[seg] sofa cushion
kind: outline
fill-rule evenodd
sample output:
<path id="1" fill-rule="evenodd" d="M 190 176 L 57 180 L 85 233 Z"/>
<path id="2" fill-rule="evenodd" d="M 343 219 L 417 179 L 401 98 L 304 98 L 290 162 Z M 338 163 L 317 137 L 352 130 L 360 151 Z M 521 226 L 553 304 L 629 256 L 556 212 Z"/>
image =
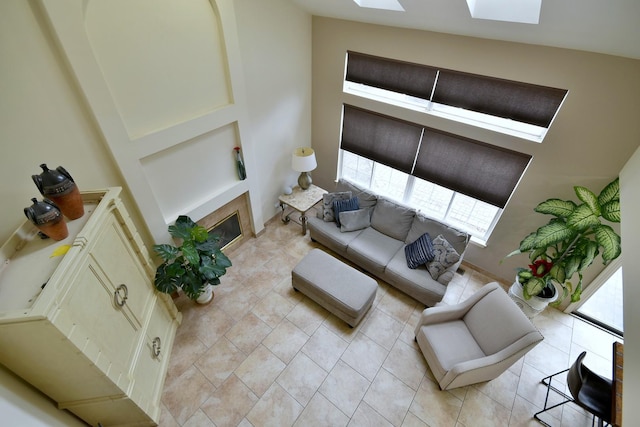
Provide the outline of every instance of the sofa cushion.
<path id="1" fill-rule="evenodd" d="M 427 264 L 427 268 L 434 280 L 438 279 L 440 275 L 444 273 L 447 269 L 457 263 L 460 259 L 460 255 L 446 239 L 444 239 L 442 235 L 438 235 L 433 241 L 433 249 L 434 257 L 432 261 Z"/>
<path id="2" fill-rule="evenodd" d="M 401 248 L 387 265 L 384 272 L 383 279 L 401 291 L 406 293 L 427 306 L 432 306 L 441 301 L 445 294 L 447 286 L 439 281 L 433 280 L 426 268 L 426 265 L 421 265 L 415 269 L 410 269 L 407 264 L 404 252 Z"/>
<path id="3" fill-rule="evenodd" d="M 336 186 L 336 190 L 342 192 L 347 191 L 351 191 L 353 196 L 358 198 L 359 202 L 359 206 L 362 208 L 371 208 L 375 206 L 378 198 L 377 195 L 369 190 L 360 187 L 353 183 L 349 181 L 344 179 L 340 179 Z"/>
<path id="4" fill-rule="evenodd" d="M 379 198 L 377 203 L 373 211 L 371 222 L 371 226 L 378 231 L 402 242 L 404 242 L 411 227 L 415 216 L 415 210 L 383 198 Z M 415 240 L 420 236 L 417 236 Z"/>
<path id="5" fill-rule="evenodd" d="M 403 246 L 403 243 L 384 234 L 379 232 L 371 227 L 362 230 L 359 235 L 350 242 L 347 248 L 347 254 L 354 262 L 373 273 L 380 274 L 399 249 Z"/>
<path id="6" fill-rule="evenodd" d="M 334 215 L 333 204 L 333 200 L 343 200 L 352 198 L 352 194 L 349 190 L 344 192 L 339 192 L 327 193 L 323 195 L 322 218 L 324 221 L 331 222 L 335 221 Z"/>
<path id="7" fill-rule="evenodd" d="M 352 198 L 345 200 L 338 199 L 333 201 L 334 216 L 337 226 L 339 227 L 341 226 L 340 221 L 340 213 L 344 211 L 350 211 L 359 209 L 359 203 L 357 197 L 352 197 Z"/>
<path id="8" fill-rule="evenodd" d="M 406 245 L 404 249 L 408 268 L 414 269 L 421 265 L 433 260 L 435 254 L 434 253 L 431 239 L 428 233 L 425 233 L 414 242 Z"/>
<path id="9" fill-rule="evenodd" d="M 342 255 L 346 254 L 346 250 L 349 243 L 363 231 L 359 230 L 348 232 L 341 232 L 341 229 L 336 227 L 335 222 L 326 222 L 321 219 L 313 217 L 308 217 L 308 225 L 310 237 L 334 251 Z"/>
<path id="10" fill-rule="evenodd" d="M 414 218 L 410 229 L 406 237 L 405 242 L 410 243 L 416 240 L 425 233 L 429 233 L 430 236 L 435 236 L 442 235 L 456 250 L 460 255 L 464 252 L 469 240 L 469 236 L 468 234 L 447 226 L 435 220 L 429 218 L 419 213 L 417 213 Z"/>
<path id="11" fill-rule="evenodd" d="M 360 230 L 370 226 L 370 208 L 365 209 L 360 209 L 351 211 L 347 211 L 341 212 L 339 220 L 341 225 L 341 231 L 346 232 Z"/>

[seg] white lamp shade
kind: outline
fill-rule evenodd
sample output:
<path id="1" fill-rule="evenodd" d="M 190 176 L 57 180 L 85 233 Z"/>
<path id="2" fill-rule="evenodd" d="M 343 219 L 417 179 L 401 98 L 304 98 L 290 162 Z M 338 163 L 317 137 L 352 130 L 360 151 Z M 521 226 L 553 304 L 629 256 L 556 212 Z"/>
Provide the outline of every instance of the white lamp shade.
<path id="1" fill-rule="evenodd" d="M 308 172 L 314 170 L 317 166 L 317 164 L 314 150 L 309 147 L 299 147 L 294 150 L 292 157 L 292 170 L 299 172 Z"/>

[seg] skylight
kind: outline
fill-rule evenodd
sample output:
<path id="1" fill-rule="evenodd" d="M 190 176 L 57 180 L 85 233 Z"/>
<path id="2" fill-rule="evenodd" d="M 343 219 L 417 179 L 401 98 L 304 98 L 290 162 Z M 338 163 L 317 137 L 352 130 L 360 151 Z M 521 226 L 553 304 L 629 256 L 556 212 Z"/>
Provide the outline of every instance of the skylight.
<path id="1" fill-rule="evenodd" d="M 533 24 L 538 24 L 542 0 L 466 0 L 471 14 L 472 18 L 522 23 Z"/>
<path id="2" fill-rule="evenodd" d="M 398 0 L 354 0 L 354 2 L 360 6 L 360 7 L 378 9 L 388 10 L 395 11 L 400 11 L 404 12 L 405 10 L 399 2 Z"/>

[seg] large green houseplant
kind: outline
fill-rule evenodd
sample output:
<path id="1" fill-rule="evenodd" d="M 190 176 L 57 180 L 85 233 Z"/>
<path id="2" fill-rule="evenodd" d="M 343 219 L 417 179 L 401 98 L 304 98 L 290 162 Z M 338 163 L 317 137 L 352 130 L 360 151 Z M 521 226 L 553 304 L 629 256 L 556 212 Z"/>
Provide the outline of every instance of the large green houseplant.
<path id="1" fill-rule="evenodd" d="M 163 260 L 162 264 L 157 267 L 155 278 L 155 285 L 158 290 L 165 293 L 171 293 L 181 288 L 190 299 L 197 300 L 208 284 L 213 285 L 220 285 L 220 278 L 232 264 L 228 257 L 220 250 L 219 237 L 209 232 L 203 227 L 194 222 L 187 216 L 179 216 L 174 225 L 168 227 L 169 234 L 180 242 L 179 246 L 164 244 L 154 245 L 153 249 Z"/>
<path id="2" fill-rule="evenodd" d="M 522 240 L 518 249 L 511 253 L 507 257 L 523 253 L 528 253 L 530 263 L 527 268 L 518 268 L 517 279 L 522 286 L 525 299 L 529 299 L 533 296 L 544 296 L 554 292 L 554 283 L 561 292 L 560 298 L 556 300 L 556 304 L 561 303 L 570 294 L 572 303 L 581 299 L 583 271 L 592 264 L 598 254 L 601 254 L 604 265 L 615 259 L 621 254 L 621 240 L 619 235 L 608 225 L 602 223 L 601 219 L 616 223 L 620 222 L 620 204 L 619 181 L 617 177 L 597 195 L 585 187 L 575 186 L 574 190 L 581 203 L 577 204 L 569 200 L 549 199 L 539 204 L 534 210 L 543 214 L 549 214 L 553 216 L 548 223 L 531 233 Z M 571 280 L 576 273 L 579 280 L 574 284 Z"/>

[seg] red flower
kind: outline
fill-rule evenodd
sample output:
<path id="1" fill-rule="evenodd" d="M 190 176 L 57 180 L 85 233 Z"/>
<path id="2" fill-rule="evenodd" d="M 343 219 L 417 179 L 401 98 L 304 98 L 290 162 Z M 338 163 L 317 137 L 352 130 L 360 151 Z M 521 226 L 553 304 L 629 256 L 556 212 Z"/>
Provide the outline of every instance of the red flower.
<path id="1" fill-rule="evenodd" d="M 539 259 L 529 266 L 534 276 L 539 277 L 543 277 L 550 272 L 553 266 L 552 262 L 541 259 Z"/>
<path id="2" fill-rule="evenodd" d="M 234 150 L 239 152 L 240 151 L 240 147 L 236 147 L 238 146 L 234 147 Z"/>

